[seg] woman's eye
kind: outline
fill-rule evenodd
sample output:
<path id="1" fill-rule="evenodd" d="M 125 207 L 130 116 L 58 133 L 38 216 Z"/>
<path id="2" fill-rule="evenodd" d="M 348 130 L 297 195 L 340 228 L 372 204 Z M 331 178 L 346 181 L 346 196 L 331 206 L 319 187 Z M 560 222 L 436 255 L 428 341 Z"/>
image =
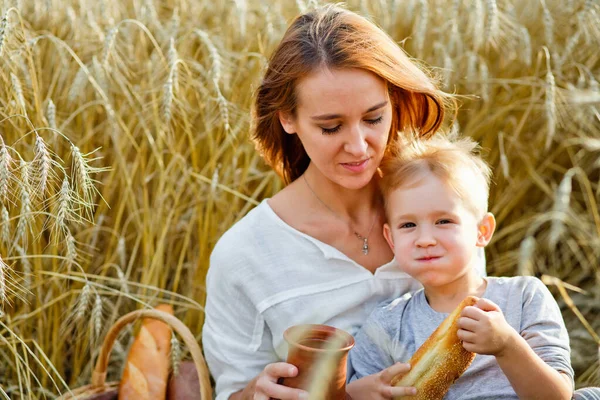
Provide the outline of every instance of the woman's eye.
<path id="1" fill-rule="evenodd" d="M 415 226 L 417 225 L 411 222 L 406 222 L 408 223 L 404 223 L 399 226 L 401 230 L 402 229 L 417 227 Z"/>
<path id="2" fill-rule="evenodd" d="M 383 121 L 383 116 L 381 116 L 375 119 L 369 119 L 364 121 L 371 125 L 375 125 Z"/>
<path id="3" fill-rule="evenodd" d="M 341 127 L 341 125 L 338 125 L 332 128 L 327 128 L 321 127 L 322 131 L 322 133 L 327 135 L 328 134 L 333 134 L 339 131 Z"/>

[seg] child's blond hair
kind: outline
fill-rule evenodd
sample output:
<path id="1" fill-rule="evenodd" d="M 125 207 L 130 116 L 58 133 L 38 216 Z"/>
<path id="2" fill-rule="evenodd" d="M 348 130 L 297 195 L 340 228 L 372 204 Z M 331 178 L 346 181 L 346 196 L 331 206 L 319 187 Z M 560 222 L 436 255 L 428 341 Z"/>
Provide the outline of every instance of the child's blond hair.
<path id="1" fill-rule="evenodd" d="M 411 138 L 399 142 L 388 151 L 381 164 L 382 179 L 380 185 L 387 211 L 387 200 L 391 192 L 404 186 L 413 184 L 427 172 L 431 173 L 444 182 L 461 198 L 468 210 L 472 212 L 477 219 L 481 219 L 488 211 L 488 200 L 491 175 L 491 170 L 487 163 L 481 159 L 477 152 L 479 148 L 476 142 L 469 138 L 451 139 L 442 135 L 428 139 Z"/>

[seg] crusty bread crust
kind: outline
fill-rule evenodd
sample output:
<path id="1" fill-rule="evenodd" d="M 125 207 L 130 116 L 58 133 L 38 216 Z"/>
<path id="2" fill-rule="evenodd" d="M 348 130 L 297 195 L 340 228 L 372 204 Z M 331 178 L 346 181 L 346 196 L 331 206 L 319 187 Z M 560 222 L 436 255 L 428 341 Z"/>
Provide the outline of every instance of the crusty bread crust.
<path id="1" fill-rule="evenodd" d="M 147 318 L 142 320 L 142 326 L 130 349 L 119 386 L 118 395 L 118 400 L 158 400 L 165 399 L 170 363 L 171 336 L 172 332 L 170 326 L 161 321 Z M 165 304 L 159 304 L 155 309 L 174 315 L 172 306 Z"/>
<path id="2" fill-rule="evenodd" d="M 399 397 L 395 400 L 404 398 L 418 400 L 441 400 L 455 381 L 460 377 L 473 361 L 475 354 L 464 349 L 457 335 L 458 327 L 458 320 L 463 309 L 467 306 L 472 306 L 477 302 L 477 298 L 468 295 L 458 306 L 438 327 L 409 360 L 412 369 L 405 375 L 396 377 L 392 381 L 393 386 L 413 386 L 417 388 L 417 396 Z"/>

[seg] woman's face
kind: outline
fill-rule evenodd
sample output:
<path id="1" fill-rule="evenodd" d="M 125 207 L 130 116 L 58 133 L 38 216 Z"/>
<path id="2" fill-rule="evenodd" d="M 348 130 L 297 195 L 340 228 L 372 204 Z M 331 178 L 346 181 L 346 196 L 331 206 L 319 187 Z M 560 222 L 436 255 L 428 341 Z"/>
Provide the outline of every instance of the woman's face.
<path id="1" fill-rule="evenodd" d="M 287 134 L 297 134 L 314 167 L 324 176 L 333 182 L 348 189 L 357 189 L 366 186 L 371 180 L 379 165 L 386 146 L 392 121 L 392 109 L 385 81 L 372 73 L 361 69 L 320 69 L 299 80 L 296 89 L 296 94 L 298 101 L 296 116 L 280 114 L 280 120 Z"/>

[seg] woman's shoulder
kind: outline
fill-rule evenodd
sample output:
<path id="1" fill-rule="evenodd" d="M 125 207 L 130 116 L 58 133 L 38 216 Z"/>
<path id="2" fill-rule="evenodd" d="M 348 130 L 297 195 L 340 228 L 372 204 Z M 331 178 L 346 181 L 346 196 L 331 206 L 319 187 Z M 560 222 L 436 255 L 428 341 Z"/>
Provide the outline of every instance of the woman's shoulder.
<path id="1" fill-rule="evenodd" d="M 211 253 L 211 265 L 216 264 L 225 264 L 230 265 L 232 261 L 245 259 L 252 253 L 261 248 L 256 244 L 268 231 L 273 229 L 273 223 L 270 219 L 268 205 L 264 199 L 261 203 L 251 210 L 220 236 Z"/>
<path id="2" fill-rule="evenodd" d="M 220 237 L 212 251 L 210 258 L 211 270 L 216 268 L 233 272 L 241 269 L 266 268 L 271 264 L 279 261 L 289 252 L 302 245 L 303 237 L 278 217 L 265 199 L 258 205 L 233 225 Z"/>
<path id="3" fill-rule="evenodd" d="M 252 232 L 262 228 L 269 219 L 269 206 L 266 199 L 263 199 L 257 206 L 252 209 L 245 215 L 231 226 L 219 239 L 218 243 L 236 239 L 248 235 Z"/>

